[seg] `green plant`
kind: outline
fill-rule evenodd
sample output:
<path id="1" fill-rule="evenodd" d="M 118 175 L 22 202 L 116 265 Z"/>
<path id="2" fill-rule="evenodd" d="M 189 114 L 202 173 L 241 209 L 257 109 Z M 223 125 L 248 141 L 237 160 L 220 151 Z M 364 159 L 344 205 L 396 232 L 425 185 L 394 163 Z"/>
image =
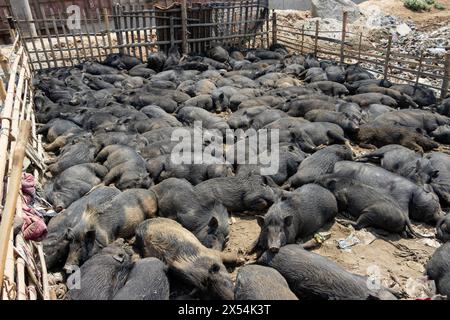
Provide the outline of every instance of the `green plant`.
<path id="1" fill-rule="evenodd" d="M 444 4 L 440 3 L 435 3 L 434 7 L 438 10 L 445 10 L 446 8 L 446 6 Z"/>
<path id="2" fill-rule="evenodd" d="M 416 12 L 424 11 L 424 10 L 428 11 L 432 8 L 431 7 L 427 2 L 429 1 L 433 1 L 434 4 L 434 0 L 404 0 L 404 6 L 409 9 L 413 11 L 418 11 Z"/>
<path id="3" fill-rule="evenodd" d="M 432 5 L 435 4 L 435 0 L 425 0 L 425 1 L 428 5 Z"/>

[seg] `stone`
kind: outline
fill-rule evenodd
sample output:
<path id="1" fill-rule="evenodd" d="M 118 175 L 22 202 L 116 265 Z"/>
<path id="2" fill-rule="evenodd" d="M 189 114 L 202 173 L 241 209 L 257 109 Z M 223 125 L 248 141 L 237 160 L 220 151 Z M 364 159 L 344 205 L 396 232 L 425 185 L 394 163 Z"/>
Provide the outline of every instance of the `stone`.
<path id="1" fill-rule="evenodd" d="M 409 34 L 412 30 L 406 23 L 401 23 L 403 24 L 398 25 L 396 29 L 396 32 L 401 36 L 405 36 Z"/>
<path id="2" fill-rule="evenodd" d="M 351 23 L 359 19 L 362 15 L 360 10 L 358 6 L 350 0 L 312 0 L 312 16 L 320 18 L 329 18 L 338 20 L 342 22 L 343 16 L 343 12 L 348 12 L 348 22 Z"/>

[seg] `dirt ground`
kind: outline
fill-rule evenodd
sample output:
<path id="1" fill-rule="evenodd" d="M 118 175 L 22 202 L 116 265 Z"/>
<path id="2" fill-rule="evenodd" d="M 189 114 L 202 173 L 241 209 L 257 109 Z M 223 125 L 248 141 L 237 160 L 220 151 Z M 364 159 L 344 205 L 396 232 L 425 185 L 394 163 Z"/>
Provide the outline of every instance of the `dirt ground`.
<path id="1" fill-rule="evenodd" d="M 332 260 L 350 272 L 375 279 L 385 286 L 390 288 L 399 293 L 403 299 L 419 299 L 433 297 L 435 288 L 433 281 L 427 281 L 424 275 L 426 263 L 440 244 L 434 239 L 435 227 L 421 224 L 413 224 L 414 230 L 430 238 L 417 239 L 403 238 L 398 235 L 387 234 L 379 230 L 362 230 L 356 231 L 350 226 L 346 226 L 340 222 L 333 222 L 318 232 L 322 234 L 330 234 L 330 238 L 325 241 L 321 246 L 313 251 Z M 260 230 L 255 217 L 250 215 L 233 215 L 230 230 L 230 240 L 225 251 L 237 253 L 241 257 L 245 257 L 246 263 L 252 263 L 256 261 L 256 255 L 246 255 L 258 238 Z M 347 250 L 340 249 L 337 242 L 353 235 L 361 242 Z M 359 155 L 368 152 L 369 150 L 353 146 L 354 154 Z M 239 268 L 236 268 L 232 274 L 235 279 Z M 337 220 L 345 218 L 339 215 Z M 441 150 L 445 152 L 449 150 Z"/>
<path id="2" fill-rule="evenodd" d="M 436 2 L 440 3 L 446 6 L 446 10 L 438 10 L 433 7 L 430 12 L 415 12 L 405 7 L 402 0 L 370 0 L 358 5 L 363 9 L 369 6 L 376 5 L 386 13 L 391 15 L 400 17 L 404 19 L 409 19 L 413 21 L 416 25 L 419 30 L 430 30 L 443 23 L 446 23 L 450 21 L 450 0 L 437 0 Z"/>

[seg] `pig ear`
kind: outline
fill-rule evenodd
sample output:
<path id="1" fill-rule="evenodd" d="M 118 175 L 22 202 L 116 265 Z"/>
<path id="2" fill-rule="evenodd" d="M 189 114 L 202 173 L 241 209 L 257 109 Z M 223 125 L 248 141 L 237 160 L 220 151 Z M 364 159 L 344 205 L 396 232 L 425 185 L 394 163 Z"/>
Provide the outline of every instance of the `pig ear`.
<path id="1" fill-rule="evenodd" d="M 263 227 L 265 222 L 265 220 L 264 216 L 262 216 L 258 215 L 257 217 L 256 215 L 258 225 L 261 227 Z"/>
<path id="2" fill-rule="evenodd" d="M 216 217 L 212 217 L 209 222 L 208 226 L 212 229 L 217 229 L 219 225 L 219 223 Z"/>
<path id="3" fill-rule="evenodd" d="M 293 221 L 293 216 L 288 216 L 284 218 L 284 223 L 286 227 L 288 227 L 292 225 Z"/>

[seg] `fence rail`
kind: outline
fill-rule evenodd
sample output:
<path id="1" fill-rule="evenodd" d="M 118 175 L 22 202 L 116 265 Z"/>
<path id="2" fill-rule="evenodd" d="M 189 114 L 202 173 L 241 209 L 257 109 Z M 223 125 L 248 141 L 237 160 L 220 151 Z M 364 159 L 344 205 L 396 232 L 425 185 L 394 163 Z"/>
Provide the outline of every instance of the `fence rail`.
<path id="1" fill-rule="evenodd" d="M 388 79 L 405 82 L 416 86 L 419 85 L 434 89 L 440 92 L 440 97 L 445 98 L 449 92 L 450 66 L 450 51 L 448 51 L 443 59 L 429 56 L 423 50 L 419 56 L 397 52 L 392 46 L 392 36 L 388 37 L 386 47 L 365 45 L 369 40 L 362 35 L 347 31 L 346 18 L 347 13 L 344 13 L 342 30 L 338 31 L 329 31 L 321 30 L 319 20 L 313 30 L 298 29 L 286 26 L 277 26 L 276 20 L 274 20 L 273 34 L 277 41 L 293 51 L 303 54 L 311 53 L 318 57 L 327 58 L 333 58 L 343 63 L 359 63 L 366 69 L 375 73 L 382 75 L 384 79 Z M 421 83 L 422 78 L 432 79 L 434 83 Z"/>

